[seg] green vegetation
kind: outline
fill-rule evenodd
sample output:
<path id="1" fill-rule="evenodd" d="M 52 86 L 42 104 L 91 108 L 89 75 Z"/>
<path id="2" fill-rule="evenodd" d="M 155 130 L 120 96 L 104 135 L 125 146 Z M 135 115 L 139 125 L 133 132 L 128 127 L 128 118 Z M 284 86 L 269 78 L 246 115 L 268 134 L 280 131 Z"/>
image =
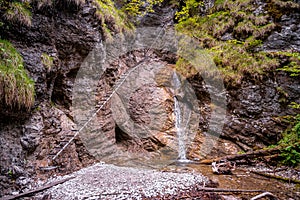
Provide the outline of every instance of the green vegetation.
<path id="1" fill-rule="evenodd" d="M 288 60 L 288 64 L 284 66 L 283 67 L 278 69 L 279 70 L 287 72 L 291 75 L 289 76 L 299 76 L 300 74 L 300 53 L 281 52 L 276 52 L 277 54 L 278 55 Z"/>
<path id="2" fill-rule="evenodd" d="M 99 20 L 102 26 L 102 30 L 105 38 L 112 40 L 114 34 L 127 32 L 133 29 L 133 26 L 128 19 L 128 16 L 135 15 L 134 13 L 141 13 L 141 8 L 144 4 L 141 3 L 144 1 L 133 1 L 127 4 L 122 0 L 124 8 L 120 10 L 116 8 L 115 3 L 111 0 L 93 0 L 92 3 L 97 9 L 95 15 Z M 56 6 L 64 6 L 64 8 L 73 7 L 75 6 L 80 7 L 86 3 L 86 0 L 61 0 L 57 1 L 51 0 L 30 0 L 20 1 L 22 0 L 10 1 L 0 0 L 0 13 L 3 13 L 4 19 L 0 19 L 0 26 L 3 26 L 5 23 L 16 24 L 31 26 L 31 14 L 30 10 L 39 9 L 45 8 L 50 9 Z M 163 0 L 150 0 L 146 2 L 150 3 L 146 8 L 145 12 L 149 12 L 155 4 Z M 134 4 L 136 2 L 139 6 L 136 7 L 136 10 L 130 9 Z"/>
<path id="3" fill-rule="evenodd" d="M 9 171 L 7 173 L 8 176 L 11 177 L 13 176 L 13 173 L 11 169 L 9 169 Z"/>
<path id="4" fill-rule="evenodd" d="M 34 101 L 34 84 L 33 80 L 29 78 L 24 68 L 23 64 L 23 60 L 20 54 L 16 50 L 11 43 L 5 40 L 0 40 L 0 92 L 1 102 L 6 104 L 7 106 L 14 107 L 23 108 L 21 107 L 29 108 L 33 105 Z"/>
<path id="5" fill-rule="evenodd" d="M 278 145 L 284 146 L 284 147 L 281 151 L 280 157 L 283 164 L 288 165 L 295 166 L 299 164 L 300 162 L 300 113 L 296 116 L 292 117 L 293 125 L 291 129 L 289 129 L 283 133 L 283 138 L 279 141 Z M 297 104 L 299 110 L 299 104 Z"/>
<path id="6" fill-rule="evenodd" d="M 183 58 L 179 58 L 176 63 L 175 67 L 176 71 L 181 72 L 179 73 L 185 77 L 188 77 L 192 75 L 197 73 L 196 69 L 189 63 L 184 59 Z"/>
<path id="7" fill-rule="evenodd" d="M 131 19 L 138 16 L 143 16 L 148 13 L 154 11 L 153 8 L 154 6 L 159 4 L 163 2 L 163 0 L 132 0 L 130 1 L 124 0 L 120 3 L 122 4 L 122 9 Z"/>
<path id="8" fill-rule="evenodd" d="M 204 6 L 204 5 L 203 1 L 192 0 L 189 0 L 185 1 L 185 6 L 182 7 L 181 10 L 176 13 L 175 19 L 176 19 L 180 22 L 187 20 L 190 17 L 195 15 L 199 12 L 199 8 Z"/>
<path id="9" fill-rule="evenodd" d="M 95 0 L 93 1 L 94 5 L 98 8 L 95 14 L 98 19 L 99 19 L 101 23 L 104 36 L 106 39 L 111 40 L 113 39 L 113 34 L 116 33 L 122 33 L 130 31 L 133 27 L 133 25 L 126 19 L 126 15 L 125 14 L 122 10 L 118 10 L 115 6 L 113 1 L 109 0 Z"/>
<path id="10" fill-rule="evenodd" d="M 216 1 L 215 6 L 211 9 L 207 15 L 203 16 L 192 10 L 198 10 L 202 3 L 194 0 L 186 0 L 185 5 L 176 15 L 179 22 L 176 26 L 177 30 L 194 38 L 199 42 L 200 46 L 206 49 L 208 53 L 212 56 L 217 66 L 223 74 L 225 82 L 232 85 L 239 84 L 245 76 L 260 80 L 265 72 L 275 70 L 281 66 L 280 58 L 279 54 L 260 51 L 260 47 L 265 39 L 278 27 L 272 20 L 274 13 L 270 12 L 257 15 L 253 12 L 258 8 L 254 0 L 239 0 L 235 1 L 225 0 L 220 0 Z M 290 59 L 287 65 L 288 69 L 284 68 L 284 70 L 289 72 L 299 70 L 299 64 Z M 265 9 L 270 9 L 277 5 L 280 0 L 271 0 Z M 296 4 L 292 3 L 284 3 L 286 8 L 290 6 L 294 8 Z M 287 12 L 286 9 L 281 9 L 281 12 Z"/>
<path id="11" fill-rule="evenodd" d="M 190 0 L 184 0 L 184 6 L 180 8 L 176 15 L 178 22 L 176 26 L 176 30 L 196 39 L 201 47 L 212 56 L 216 65 L 221 72 L 225 81 L 226 85 L 237 85 L 246 77 L 255 80 L 259 80 L 263 78 L 265 73 L 269 71 L 284 71 L 290 74 L 290 76 L 300 76 L 300 53 L 286 51 L 270 52 L 262 51 L 261 45 L 271 33 L 277 29 L 276 21 L 284 14 L 300 10 L 300 5 L 291 1 L 279 0 L 267 0 L 264 9 L 268 12 L 256 13 L 254 12 L 258 7 L 254 0 L 216 0 L 214 7 L 204 14 L 200 12 L 202 5 L 202 1 Z M 279 147 L 281 152 L 279 158 L 282 163 L 286 165 L 297 166 L 300 162 L 300 114 L 293 116 L 289 116 L 288 121 L 292 126 L 282 134 L 284 135 L 275 147 Z M 176 65 L 177 70 L 186 76 L 189 76 L 195 72 L 193 67 L 186 60 L 179 58 Z M 280 95 L 280 101 L 286 104 L 288 101 L 288 94 L 280 88 L 277 89 Z M 300 105 L 294 102 L 292 105 L 294 109 L 299 109 Z M 210 74 L 209 70 L 204 68 L 205 73 Z"/>
<path id="12" fill-rule="evenodd" d="M 296 166 L 300 164 L 300 114 L 295 115 L 297 116 L 288 116 L 288 120 L 291 124 L 291 128 L 287 129 L 283 134 L 283 138 L 278 142 L 278 144 L 284 146 L 283 150 L 282 150 L 280 155 L 282 163 L 286 165 Z M 279 55 L 284 56 L 290 59 L 290 65 L 284 66 L 285 67 L 278 69 L 288 72 L 292 76 L 299 76 L 300 74 L 300 54 L 298 53 L 281 52 L 277 52 Z M 296 103 L 297 102 L 292 102 L 290 106 L 291 107 L 296 110 L 300 111 L 300 104 Z"/>

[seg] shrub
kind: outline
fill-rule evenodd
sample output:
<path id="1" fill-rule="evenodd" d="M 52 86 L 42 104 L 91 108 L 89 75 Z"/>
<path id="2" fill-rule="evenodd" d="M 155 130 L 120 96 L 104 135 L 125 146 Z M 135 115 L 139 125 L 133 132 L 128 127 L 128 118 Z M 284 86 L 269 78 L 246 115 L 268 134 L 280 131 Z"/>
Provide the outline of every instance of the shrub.
<path id="1" fill-rule="evenodd" d="M 23 108 L 21 107 L 29 108 L 33 105 L 34 101 L 34 84 L 33 80 L 29 78 L 24 68 L 23 64 L 23 60 L 20 54 L 16 50 L 11 43 L 5 40 L 0 40 L 0 95 L 1 97 L 0 101 L 4 103 L 8 106 L 12 107 Z"/>

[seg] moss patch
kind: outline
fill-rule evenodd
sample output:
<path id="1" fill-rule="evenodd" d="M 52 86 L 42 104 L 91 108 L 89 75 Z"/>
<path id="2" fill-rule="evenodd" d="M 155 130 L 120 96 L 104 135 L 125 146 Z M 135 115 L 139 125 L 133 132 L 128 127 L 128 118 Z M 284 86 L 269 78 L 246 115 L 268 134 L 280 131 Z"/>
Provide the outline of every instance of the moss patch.
<path id="1" fill-rule="evenodd" d="M 20 54 L 16 50 L 11 43 L 5 40 L 0 40 L 0 97 L 1 97 L 0 101 L 8 106 L 12 107 L 23 108 L 21 107 L 29 108 L 33 105 L 34 101 L 34 83 L 32 79 L 28 77 L 23 65 L 23 60 Z"/>

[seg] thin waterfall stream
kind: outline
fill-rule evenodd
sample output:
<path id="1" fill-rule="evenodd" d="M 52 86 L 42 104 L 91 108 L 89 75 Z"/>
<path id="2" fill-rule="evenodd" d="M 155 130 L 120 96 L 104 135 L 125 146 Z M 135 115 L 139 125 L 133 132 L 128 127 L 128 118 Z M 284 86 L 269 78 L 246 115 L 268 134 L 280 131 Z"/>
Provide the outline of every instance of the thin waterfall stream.
<path id="1" fill-rule="evenodd" d="M 181 85 L 181 81 L 176 72 L 174 72 L 173 75 L 174 93 L 174 107 L 175 121 L 175 125 L 178 141 L 178 161 L 180 162 L 184 162 L 189 161 L 186 157 L 186 152 L 185 135 L 185 131 L 182 126 L 182 112 L 180 104 L 180 102 L 177 97 L 176 95 L 178 95 Z"/>

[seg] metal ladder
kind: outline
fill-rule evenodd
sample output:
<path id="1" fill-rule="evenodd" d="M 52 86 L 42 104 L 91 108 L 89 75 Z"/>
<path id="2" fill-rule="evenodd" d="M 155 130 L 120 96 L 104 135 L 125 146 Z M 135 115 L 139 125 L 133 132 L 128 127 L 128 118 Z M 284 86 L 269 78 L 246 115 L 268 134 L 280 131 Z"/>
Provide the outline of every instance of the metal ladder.
<path id="1" fill-rule="evenodd" d="M 112 97 L 125 81 L 132 72 L 136 70 L 139 66 L 147 60 L 148 60 L 148 56 L 146 56 L 146 57 L 136 64 L 133 68 L 122 74 L 118 80 L 115 83 L 114 87 L 100 100 L 98 105 L 95 106 L 97 110 L 95 112 L 82 126 L 80 129 L 74 129 L 66 132 L 65 138 L 58 143 L 55 147 L 51 149 L 49 156 L 53 158 L 51 158 L 51 162 L 55 162 L 57 158 L 71 143 L 79 134 L 91 121 L 97 114 L 109 101 Z"/>
<path id="2" fill-rule="evenodd" d="M 134 67 L 123 74 L 120 77 L 116 82 L 114 86 L 111 91 L 106 94 L 100 101 L 98 105 L 96 105 L 96 109 L 97 109 L 93 115 L 84 123 L 80 129 L 76 130 L 72 130 L 70 131 L 74 134 L 69 135 L 68 140 L 63 140 L 53 149 L 57 149 L 52 154 L 53 158 L 52 156 L 51 162 L 55 162 L 57 158 L 70 144 L 79 134 L 91 121 L 97 114 L 107 103 L 120 87 L 131 73 L 137 69 L 140 65 L 149 59 L 148 53 L 150 49 L 152 49 L 153 46 L 156 42 L 160 35 L 164 29 L 164 27 L 168 25 L 169 24 L 164 24 L 158 34 L 154 41 L 151 45 L 146 51 L 144 55 L 146 56 L 134 66 Z"/>

